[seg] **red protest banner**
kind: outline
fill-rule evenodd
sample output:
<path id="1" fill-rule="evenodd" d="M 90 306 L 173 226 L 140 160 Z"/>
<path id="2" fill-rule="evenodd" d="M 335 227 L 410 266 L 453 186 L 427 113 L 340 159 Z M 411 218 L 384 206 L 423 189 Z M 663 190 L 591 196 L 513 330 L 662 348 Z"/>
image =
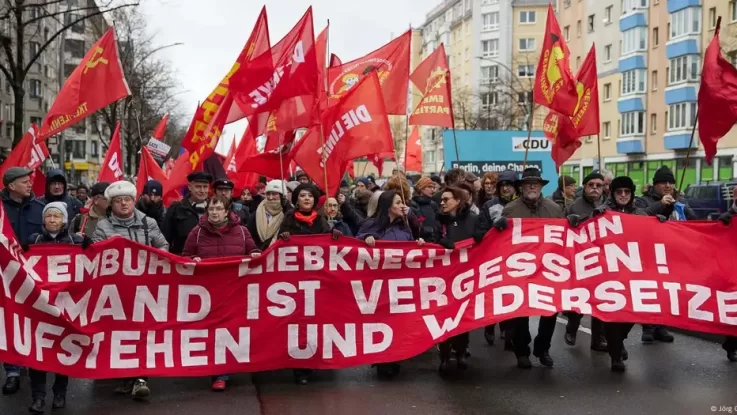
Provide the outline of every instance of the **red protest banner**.
<path id="1" fill-rule="evenodd" d="M 452 252 L 435 245 L 387 242 L 369 248 L 363 241 L 344 237 L 334 242 L 329 236 L 297 237 L 276 243 L 258 259 L 224 258 L 196 262 L 116 237 L 93 245 L 87 249 L 52 244 L 33 246 L 24 254 L 5 238 L 0 246 L 3 292 L 0 296 L 0 361 L 86 378 L 116 378 L 132 376 L 194 376 L 287 368 L 335 368 L 402 360 L 423 352 L 448 337 L 509 318 L 575 310 L 609 321 L 654 323 L 713 333 L 737 335 L 737 282 L 733 277 L 737 245 L 736 224 L 677 222 L 659 223 L 656 218 L 608 213 L 571 229 L 565 220 L 512 219 L 507 231 L 493 231 L 475 248 L 460 242 Z"/>

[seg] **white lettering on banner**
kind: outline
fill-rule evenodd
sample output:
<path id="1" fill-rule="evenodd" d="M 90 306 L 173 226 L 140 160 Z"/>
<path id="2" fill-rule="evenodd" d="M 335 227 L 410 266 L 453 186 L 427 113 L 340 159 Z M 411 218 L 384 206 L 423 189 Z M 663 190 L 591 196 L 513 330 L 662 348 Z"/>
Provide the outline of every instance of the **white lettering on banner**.
<path id="1" fill-rule="evenodd" d="M 288 353 L 291 358 L 301 360 L 313 358 L 321 349 L 321 359 L 332 359 L 336 357 L 334 353 L 336 348 L 341 357 L 354 357 L 358 355 L 357 330 L 357 325 L 353 323 L 342 324 L 342 329 L 337 329 L 341 325 L 325 324 L 308 324 L 304 325 L 294 324 L 288 324 Z M 380 353 L 388 349 L 393 339 L 393 331 L 390 326 L 383 323 L 365 323 L 360 325 L 362 344 L 361 355 Z M 300 338 L 302 333 L 306 328 L 306 341 L 302 342 Z M 375 342 L 376 334 L 381 334 L 381 341 Z M 299 346 L 304 343 L 304 347 Z"/>
<path id="2" fill-rule="evenodd" d="M 365 105 L 361 105 L 356 108 L 350 110 L 342 115 L 332 126 L 325 142 L 325 152 L 323 153 L 321 146 L 317 151 L 321 156 L 321 160 L 320 164 L 322 168 L 326 161 L 346 132 L 362 124 L 372 122 L 372 117 Z"/>
<path id="3" fill-rule="evenodd" d="M 603 217 L 587 224 L 579 229 L 569 228 L 565 235 L 565 243 L 564 245 L 563 232 L 564 228 L 558 225 L 544 225 L 543 230 L 543 238 L 542 242 L 570 248 L 579 245 L 586 244 L 600 238 L 604 238 L 610 235 L 620 235 L 624 234 L 624 228 L 620 216 L 616 215 L 609 218 Z M 512 221 L 512 245 L 529 244 L 540 244 L 540 237 L 534 234 L 525 235 L 521 218 L 514 218 Z"/>
<path id="4" fill-rule="evenodd" d="M 46 158 L 40 144 L 36 143 L 35 138 L 32 143 L 31 152 L 31 157 L 26 167 L 30 169 L 30 170 L 34 170 L 38 167 L 44 162 Z"/>
<path id="5" fill-rule="evenodd" d="M 254 101 L 250 106 L 255 109 L 266 104 L 281 81 L 284 75 L 285 71 L 289 69 L 293 72 L 299 64 L 305 62 L 303 43 L 300 39 L 296 44 L 292 54 L 292 61 L 285 65 L 277 67 L 270 78 L 266 82 L 249 93 L 248 96 Z M 294 63 L 294 68 L 292 67 Z"/>
<path id="6" fill-rule="evenodd" d="M 114 176 L 115 176 L 116 180 L 119 180 L 123 175 L 118 158 L 118 152 L 114 152 L 111 157 L 108 163 L 108 167 L 112 170 Z"/>

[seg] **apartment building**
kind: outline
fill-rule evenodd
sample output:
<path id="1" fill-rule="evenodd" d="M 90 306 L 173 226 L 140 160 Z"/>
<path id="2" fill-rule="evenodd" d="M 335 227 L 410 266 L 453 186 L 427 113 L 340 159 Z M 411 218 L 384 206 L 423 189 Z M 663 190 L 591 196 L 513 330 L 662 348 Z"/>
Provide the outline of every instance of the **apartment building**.
<path id="1" fill-rule="evenodd" d="M 733 178 L 737 159 L 737 129 L 733 129 L 719 144 L 717 156 L 712 166 L 706 166 L 697 133 L 691 144 L 691 132 L 697 115 L 697 100 L 703 53 L 713 36 L 717 16 L 722 16 L 722 48 L 734 61 L 737 56 L 737 7 L 733 0 L 559 0 L 559 21 L 571 52 L 571 66 L 575 71 L 580 64 L 579 57 L 584 57 L 592 45 L 596 46 L 600 109 L 600 150 L 603 167 L 619 175 L 629 175 L 639 186 L 650 182 L 656 169 L 665 164 L 675 171 L 679 180 L 685 171 L 684 186 L 701 181 Z M 581 179 L 598 165 L 599 148 L 596 137 L 585 137 L 582 146 L 560 172 Z M 686 156 L 691 145 L 688 163 Z"/>

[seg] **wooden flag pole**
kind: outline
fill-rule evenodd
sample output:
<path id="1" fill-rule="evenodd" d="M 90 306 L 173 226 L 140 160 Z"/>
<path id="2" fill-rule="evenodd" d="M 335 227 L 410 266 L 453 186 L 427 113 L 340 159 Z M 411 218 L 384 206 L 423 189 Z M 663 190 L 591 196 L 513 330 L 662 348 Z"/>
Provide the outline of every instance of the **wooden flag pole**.
<path id="1" fill-rule="evenodd" d="M 523 170 L 527 168 L 527 162 L 529 150 L 531 143 L 531 135 L 532 131 L 533 119 L 535 108 L 534 102 L 531 102 L 530 107 L 530 113 L 528 121 L 528 134 L 527 139 L 525 143 L 525 151 L 523 163 Z"/>

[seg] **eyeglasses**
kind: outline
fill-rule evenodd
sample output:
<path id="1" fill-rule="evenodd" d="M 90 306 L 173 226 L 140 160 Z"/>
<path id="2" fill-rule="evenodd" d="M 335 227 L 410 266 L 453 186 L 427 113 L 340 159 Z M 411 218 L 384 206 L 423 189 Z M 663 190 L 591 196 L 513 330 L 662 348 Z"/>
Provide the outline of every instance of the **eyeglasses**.
<path id="1" fill-rule="evenodd" d="M 222 206 L 210 206 L 209 208 L 208 206 L 208 211 L 213 212 L 218 212 L 225 211 L 225 208 Z"/>
<path id="2" fill-rule="evenodd" d="M 327 207 L 330 208 L 337 208 L 338 206 L 338 204 L 327 204 Z"/>
<path id="3" fill-rule="evenodd" d="M 455 199 L 451 198 L 441 198 L 441 204 L 447 203 L 448 202 Z"/>
<path id="4" fill-rule="evenodd" d="M 613 192 L 615 192 L 615 194 L 625 195 L 629 195 L 631 194 L 631 190 L 630 189 L 622 188 L 621 189 L 617 189 Z"/>

